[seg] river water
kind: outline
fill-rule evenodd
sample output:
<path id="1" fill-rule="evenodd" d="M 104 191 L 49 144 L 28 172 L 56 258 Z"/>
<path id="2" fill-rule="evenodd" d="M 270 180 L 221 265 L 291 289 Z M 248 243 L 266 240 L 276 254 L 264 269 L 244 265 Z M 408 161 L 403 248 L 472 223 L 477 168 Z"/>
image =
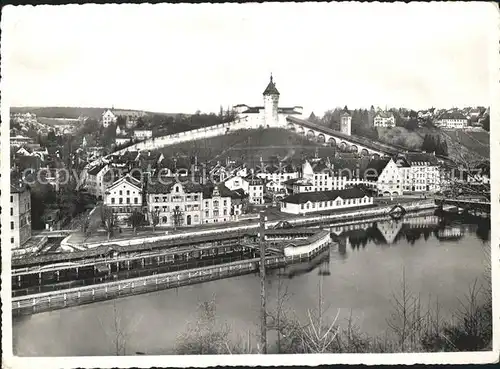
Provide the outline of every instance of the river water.
<path id="1" fill-rule="evenodd" d="M 283 269 L 270 271 L 267 280 L 268 307 L 271 311 L 276 304 L 277 296 L 286 293 L 285 308 L 302 321 L 306 320 L 307 309 L 317 309 L 321 288 L 325 315 L 333 317 L 339 313 L 338 322 L 344 325 L 349 315 L 362 332 L 371 335 L 382 335 L 388 329 L 387 322 L 391 312 L 391 294 L 401 292 L 403 270 L 408 287 L 412 292 L 421 294 L 423 303 L 438 296 L 442 315 L 450 315 L 457 307 L 457 298 L 463 297 L 474 282 L 486 284 L 485 273 L 490 261 L 487 252 L 490 246 L 489 222 L 466 219 L 446 219 L 431 215 L 359 225 L 359 229 L 339 228 L 333 229 L 334 247 L 311 262 L 289 266 Z M 167 354 L 173 352 L 178 335 L 186 330 L 189 323 L 197 320 L 198 304 L 215 299 L 218 323 L 229 325 L 234 340 L 255 342 L 259 330 L 260 284 L 258 275 L 252 274 L 227 279 L 129 297 L 27 316 L 14 318 L 13 327 L 14 353 L 21 356 L 49 356 L 116 355 L 116 332 L 124 334 L 123 349 L 126 353 Z"/>

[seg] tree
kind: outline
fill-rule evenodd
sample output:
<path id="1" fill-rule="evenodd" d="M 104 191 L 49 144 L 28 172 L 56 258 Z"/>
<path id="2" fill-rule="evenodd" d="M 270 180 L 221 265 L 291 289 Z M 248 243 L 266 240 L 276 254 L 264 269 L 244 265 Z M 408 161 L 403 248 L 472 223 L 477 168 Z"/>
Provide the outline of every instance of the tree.
<path id="1" fill-rule="evenodd" d="M 181 226 L 183 223 L 183 213 L 179 207 L 180 206 L 177 206 L 173 209 L 172 214 L 172 215 L 174 230 L 177 230 L 177 227 Z"/>
<path id="2" fill-rule="evenodd" d="M 120 127 L 120 129 L 124 129 L 126 126 L 126 118 L 120 115 L 119 117 L 118 115 L 116 122 L 116 126 Z"/>
<path id="3" fill-rule="evenodd" d="M 116 127 L 114 124 L 110 124 L 109 126 L 104 128 L 101 135 L 101 145 L 105 147 L 110 147 L 111 145 L 115 143 L 116 135 Z"/>
<path id="4" fill-rule="evenodd" d="M 415 118 L 410 118 L 405 124 L 405 128 L 411 131 L 417 130 L 419 126 L 418 124 L 418 120 Z"/>
<path id="5" fill-rule="evenodd" d="M 141 212 L 137 211 L 134 211 L 130 216 L 128 219 L 128 223 L 132 226 L 134 235 L 136 234 L 137 230 L 137 228 L 144 224 L 144 216 Z"/>
<path id="6" fill-rule="evenodd" d="M 153 232 L 154 232 L 157 224 L 159 224 L 160 217 L 159 214 L 160 214 L 159 210 L 154 210 L 154 209 L 149 212 L 150 218 L 150 222 L 153 228 Z"/>
<path id="7" fill-rule="evenodd" d="M 115 229 L 117 219 L 116 218 L 116 214 L 114 213 L 113 212 L 111 208 L 105 205 L 101 205 L 100 211 L 101 219 L 101 225 L 105 228 L 107 232 L 108 240 L 114 235 L 114 227 Z"/>
<path id="8" fill-rule="evenodd" d="M 142 315 L 139 315 L 137 319 L 132 319 L 125 317 L 122 311 L 117 307 L 117 300 L 112 301 L 111 311 L 112 319 L 103 321 L 98 314 L 97 318 L 102 329 L 110 339 L 113 349 L 114 356 L 127 355 L 127 345 L 130 334 L 135 331 L 136 328 L 142 319 Z M 109 322 L 111 323 L 108 327 L 105 323 Z"/>
<path id="9" fill-rule="evenodd" d="M 198 355 L 207 354 L 223 354 L 232 353 L 228 343 L 228 339 L 230 331 L 228 324 L 218 324 L 217 320 L 215 296 L 210 300 L 199 304 L 198 309 L 198 316 L 196 321 L 188 324 L 187 331 L 177 337 L 176 352 L 178 354 Z"/>

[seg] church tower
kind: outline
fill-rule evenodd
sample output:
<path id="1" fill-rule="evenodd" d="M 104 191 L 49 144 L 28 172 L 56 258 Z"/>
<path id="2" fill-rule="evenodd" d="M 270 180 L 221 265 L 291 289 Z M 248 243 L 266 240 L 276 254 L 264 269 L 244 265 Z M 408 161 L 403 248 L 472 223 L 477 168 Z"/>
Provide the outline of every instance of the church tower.
<path id="1" fill-rule="evenodd" d="M 341 115 L 341 125 L 340 123 L 341 133 L 351 136 L 351 120 L 352 118 L 346 106 L 343 111 Z"/>
<path id="2" fill-rule="evenodd" d="M 276 127 L 279 125 L 278 114 L 278 103 L 280 94 L 277 89 L 273 80 L 272 74 L 271 73 L 270 81 L 268 85 L 263 93 L 264 101 L 264 127 Z"/>

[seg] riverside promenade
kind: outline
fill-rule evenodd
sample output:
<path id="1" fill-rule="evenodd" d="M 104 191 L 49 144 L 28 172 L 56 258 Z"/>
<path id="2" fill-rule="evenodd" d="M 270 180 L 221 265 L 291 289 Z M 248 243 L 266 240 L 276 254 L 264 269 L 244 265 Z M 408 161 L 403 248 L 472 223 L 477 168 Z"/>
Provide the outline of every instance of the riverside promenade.
<path id="1" fill-rule="evenodd" d="M 61 242 L 61 246 L 65 249 L 82 250 L 102 246 L 118 245 L 125 246 L 179 239 L 206 235 L 255 229 L 259 227 L 259 219 L 251 219 L 222 224 L 211 224 L 180 228 L 175 231 L 162 229 L 138 231 L 135 236 L 130 232 L 117 234 L 109 240 L 105 233 L 86 237 L 79 233 L 71 234 Z M 411 198 L 404 201 L 394 201 L 387 204 L 380 204 L 369 207 L 352 208 L 348 210 L 342 209 L 325 213 L 316 213 L 308 215 L 280 216 L 282 214 L 271 213 L 267 214 L 266 228 L 272 228 L 284 221 L 293 226 L 314 226 L 324 224 L 338 224 L 371 218 L 389 216 L 395 205 L 399 205 L 407 212 L 411 212 L 438 208 L 433 199 L 417 200 Z"/>

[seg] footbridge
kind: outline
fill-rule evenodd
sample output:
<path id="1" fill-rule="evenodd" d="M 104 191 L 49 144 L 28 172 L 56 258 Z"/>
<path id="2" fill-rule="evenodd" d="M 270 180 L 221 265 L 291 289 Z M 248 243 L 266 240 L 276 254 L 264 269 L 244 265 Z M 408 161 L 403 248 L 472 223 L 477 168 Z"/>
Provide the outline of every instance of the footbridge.
<path id="1" fill-rule="evenodd" d="M 487 201 L 474 200 L 452 199 L 447 198 L 443 199 L 436 199 L 436 204 L 440 206 L 446 205 L 450 205 L 455 206 L 461 208 L 470 213 L 478 213 L 476 212 L 491 214 L 491 202 Z"/>
<path id="2" fill-rule="evenodd" d="M 343 151 L 357 153 L 364 155 L 376 155 L 380 156 L 397 154 L 403 151 L 408 151 L 407 149 L 375 141 L 362 137 L 352 135 L 348 135 L 309 121 L 297 118 L 292 116 L 287 116 L 287 128 L 300 134 L 305 135 L 308 139 L 327 145 L 338 148 Z"/>

